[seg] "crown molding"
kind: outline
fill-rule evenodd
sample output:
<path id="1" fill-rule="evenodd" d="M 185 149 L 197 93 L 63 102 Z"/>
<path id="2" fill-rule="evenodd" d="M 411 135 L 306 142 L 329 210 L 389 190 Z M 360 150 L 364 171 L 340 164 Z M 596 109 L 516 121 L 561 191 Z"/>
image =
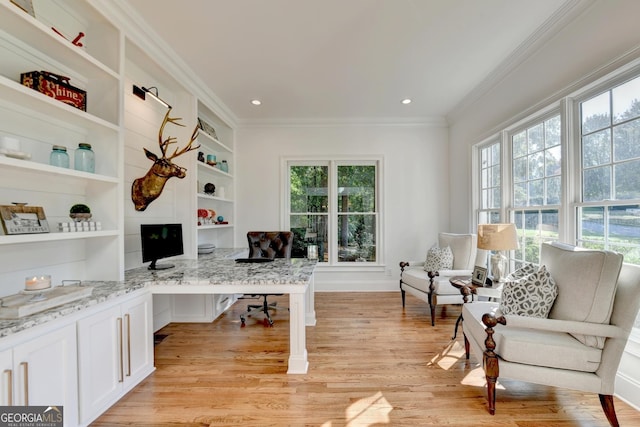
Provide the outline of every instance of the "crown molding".
<path id="1" fill-rule="evenodd" d="M 558 34 L 567 25 L 573 21 L 594 4 L 596 0 L 566 0 L 562 6 L 550 17 L 530 36 L 522 43 L 503 61 L 495 67 L 493 71 L 447 114 L 446 118 L 449 123 L 455 123 L 465 111 L 512 73 L 526 60 L 539 50 L 550 40 Z"/>

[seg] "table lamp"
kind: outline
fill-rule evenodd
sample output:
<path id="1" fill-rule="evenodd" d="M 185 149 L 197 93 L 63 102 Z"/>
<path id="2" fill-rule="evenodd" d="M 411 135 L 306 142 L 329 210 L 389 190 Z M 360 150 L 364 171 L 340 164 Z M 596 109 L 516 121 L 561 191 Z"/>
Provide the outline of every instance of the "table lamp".
<path id="1" fill-rule="evenodd" d="M 515 224 L 508 223 L 502 224 L 482 224 L 478 225 L 478 248 L 485 250 L 495 251 L 491 258 L 491 271 L 495 282 L 503 281 L 506 275 L 507 258 L 501 251 L 513 250 L 518 248 L 518 243 Z"/>

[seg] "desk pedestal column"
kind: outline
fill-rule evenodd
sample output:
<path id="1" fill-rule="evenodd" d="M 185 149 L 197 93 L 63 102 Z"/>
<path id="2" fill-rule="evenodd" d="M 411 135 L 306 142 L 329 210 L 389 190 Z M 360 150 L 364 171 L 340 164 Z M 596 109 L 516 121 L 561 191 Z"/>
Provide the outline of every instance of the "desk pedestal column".
<path id="1" fill-rule="evenodd" d="M 288 363 L 288 374 L 303 374 L 307 373 L 308 367 L 308 363 L 306 346 L 305 313 L 305 295 L 311 291 L 308 285 L 305 293 L 289 293 L 289 300 L 290 330 L 290 353 Z"/>

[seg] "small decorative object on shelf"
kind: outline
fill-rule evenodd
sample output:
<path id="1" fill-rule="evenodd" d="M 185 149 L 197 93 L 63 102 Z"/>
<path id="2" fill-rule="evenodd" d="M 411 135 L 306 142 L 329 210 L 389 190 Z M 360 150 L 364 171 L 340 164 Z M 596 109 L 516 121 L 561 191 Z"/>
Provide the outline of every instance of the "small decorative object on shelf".
<path id="1" fill-rule="evenodd" d="M 220 167 L 222 171 L 228 173 L 229 171 L 228 166 L 228 162 L 226 160 L 222 160 L 221 162 L 221 166 Z"/>
<path id="2" fill-rule="evenodd" d="M 198 152 L 198 161 L 203 162 L 204 164 L 205 160 L 205 157 L 203 152 Z"/>
<path id="3" fill-rule="evenodd" d="M 79 32 L 77 36 L 71 41 L 63 34 L 58 30 L 54 27 L 50 28 L 57 34 L 69 41 L 74 45 L 79 47 L 83 47 L 83 45 L 80 41 L 85 35 L 85 33 L 81 32 Z"/>
<path id="4" fill-rule="evenodd" d="M 215 223 L 215 219 L 216 214 L 215 210 L 211 209 L 198 209 L 197 211 L 198 221 L 198 225 L 207 225 Z"/>
<path id="5" fill-rule="evenodd" d="M 49 233 L 49 228 L 43 208 L 34 206 L 26 206 L 26 203 L 20 203 L 14 202 L 12 206 L 8 205 L 0 206 L 0 217 L 2 222 L 4 233 L 8 235 L 18 234 Z"/>
<path id="6" fill-rule="evenodd" d="M 216 188 L 214 184 L 212 183 L 207 183 L 206 185 L 205 183 L 204 190 L 205 194 L 212 195 L 216 194 L 215 193 Z"/>
<path id="7" fill-rule="evenodd" d="M 134 206 L 137 211 L 144 211 L 161 193 L 167 180 L 173 177 L 177 177 L 181 179 L 186 176 L 186 169 L 177 165 L 172 162 L 173 159 L 187 152 L 198 149 L 200 145 L 193 146 L 198 134 L 199 128 L 196 126 L 192 133 L 189 141 L 185 147 L 181 149 L 176 148 L 173 153 L 167 156 L 167 150 L 170 144 L 175 144 L 178 139 L 169 136 L 163 141 L 163 134 L 166 124 L 169 123 L 180 126 L 185 126 L 177 122 L 181 119 L 180 118 L 170 117 L 171 107 L 169 107 L 165 115 L 158 134 L 158 141 L 162 156 L 159 157 L 145 148 L 144 151 L 147 157 L 154 162 L 145 176 L 134 180 L 131 189 L 131 196 Z"/>
<path id="8" fill-rule="evenodd" d="M 49 163 L 50 165 L 60 167 L 69 168 L 69 158 L 66 147 L 58 145 L 53 145 Z"/>
<path id="9" fill-rule="evenodd" d="M 208 154 L 206 157 L 206 163 L 211 166 L 216 166 L 216 155 L 212 154 Z"/>
<path id="10" fill-rule="evenodd" d="M 217 222 L 220 223 L 224 222 L 224 217 L 221 215 L 220 214 L 217 218 Z"/>
<path id="11" fill-rule="evenodd" d="M 79 222 L 89 221 L 92 216 L 90 209 L 87 205 L 83 204 L 74 204 L 70 209 L 70 213 L 69 215 L 74 221 Z"/>
<path id="12" fill-rule="evenodd" d="M 21 84 L 81 110 L 86 111 L 86 106 L 87 96 L 86 92 L 69 84 L 69 77 L 59 75 L 45 71 L 33 71 L 21 74 Z"/>
<path id="13" fill-rule="evenodd" d="M 39 276 L 30 276 L 25 278 L 25 291 L 35 291 L 40 290 L 47 289 L 51 287 L 51 275 L 41 275 Z"/>
<path id="14" fill-rule="evenodd" d="M 92 221 L 86 220 L 78 222 L 75 221 L 71 222 L 58 222 L 58 231 L 63 233 L 74 232 L 101 231 L 102 229 L 101 222 Z"/>
<path id="15" fill-rule="evenodd" d="M 4 155 L 4 156 L 18 159 L 27 160 L 31 159 L 31 154 L 20 151 L 20 140 L 16 138 L 8 136 L 2 136 L 0 139 L 0 155 Z"/>
<path id="16" fill-rule="evenodd" d="M 200 129 L 210 136 L 215 139 L 217 139 L 216 131 L 215 131 L 214 127 L 207 123 L 207 122 L 200 118 L 198 118 L 198 125 Z"/>
<path id="17" fill-rule="evenodd" d="M 86 143 L 79 143 L 74 156 L 74 166 L 75 170 L 93 173 L 95 172 L 95 155 L 90 144 Z"/>

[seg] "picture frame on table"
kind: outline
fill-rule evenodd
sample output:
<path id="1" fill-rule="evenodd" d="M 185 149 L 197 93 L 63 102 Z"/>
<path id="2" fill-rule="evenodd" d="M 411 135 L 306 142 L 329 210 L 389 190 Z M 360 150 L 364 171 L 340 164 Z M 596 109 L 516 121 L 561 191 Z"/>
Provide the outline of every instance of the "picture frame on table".
<path id="1" fill-rule="evenodd" d="M 484 286 L 487 276 L 487 269 L 483 267 L 477 266 L 475 266 L 472 274 L 472 278 L 471 280 L 474 285 L 479 286 Z"/>
<path id="2" fill-rule="evenodd" d="M 198 127 L 207 134 L 213 138 L 217 140 L 217 135 L 214 127 L 202 119 L 198 117 Z"/>
<path id="3" fill-rule="evenodd" d="M 0 217 L 4 233 L 8 235 L 42 233 L 49 233 L 49 228 L 48 223 L 44 211 L 42 207 L 32 206 L 27 206 L 24 204 L 16 204 L 14 205 L 4 205 L 0 206 Z"/>
<path id="4" fill-rule="evenodd" d="M 12 3 L 30 15 L 35 18 L 35 14 L 33 5 L 32 0 L 10 0 L 11 2 Z"/>

